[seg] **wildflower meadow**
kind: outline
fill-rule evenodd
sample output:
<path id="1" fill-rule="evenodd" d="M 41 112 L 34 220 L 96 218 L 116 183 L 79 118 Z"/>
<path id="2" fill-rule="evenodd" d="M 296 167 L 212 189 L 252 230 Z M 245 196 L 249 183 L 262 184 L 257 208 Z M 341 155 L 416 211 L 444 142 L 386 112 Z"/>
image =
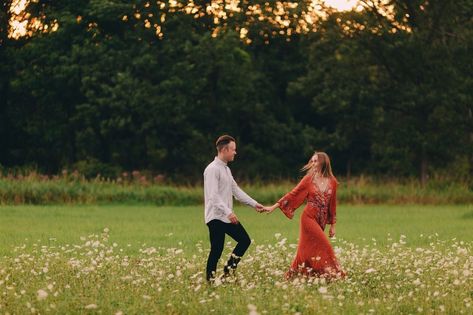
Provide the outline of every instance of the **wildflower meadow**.
<path id="1" fill-rule="evenodd" d="M 267 314 L 470 314 L 473 309 L 473 265 L 472 244 L 473 208 L 469 206 L 412 206 L 341 206 L 336 238 L 331 240 L 341 264 L 348 274 L 345 279 L 328 282 L 317 278 L 297 278 L 287 282 L 283 276 L 295 254 L 298 232 L 298 218 L 287 220 L 281 213 L 257 214 L 248 208 L 240 207 L 235 210 L 254 241 L 234 276 L 209 285 L 205 280 L 204 269 L 209 249 L 208 238 L 200 207 L 106 206 L 2 206 L 0 277 L 0 314 Z M 234 242 L 229 237 L 219 265 L 219 270 L 234 246 Z"/>

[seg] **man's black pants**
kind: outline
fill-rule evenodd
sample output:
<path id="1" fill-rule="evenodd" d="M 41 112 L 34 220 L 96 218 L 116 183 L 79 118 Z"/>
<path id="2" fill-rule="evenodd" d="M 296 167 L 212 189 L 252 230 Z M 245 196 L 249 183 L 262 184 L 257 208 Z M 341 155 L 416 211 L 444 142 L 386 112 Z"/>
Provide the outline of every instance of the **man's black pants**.
<path id="1" fill-rule="evenodd" d="M 240 261 L 240 257 L 242 257 L 250 245 L 251 240 L 243 226 L 239 222 L 238 224 L 226 223 L 216 219 L 206 223 L 209 229 L 211 248 L 207 264 L 206 273 L 207 281 L 215 277 L 216 270 L 218 261 L 220 258 L 224 248 L 225 238 L 225 234 L 227 234 L 235 240 L 237 244 L 233 251 L 231 256 L 224 268 L 224 273 L 229 274 L 230 268 L 235 269 Z"/>

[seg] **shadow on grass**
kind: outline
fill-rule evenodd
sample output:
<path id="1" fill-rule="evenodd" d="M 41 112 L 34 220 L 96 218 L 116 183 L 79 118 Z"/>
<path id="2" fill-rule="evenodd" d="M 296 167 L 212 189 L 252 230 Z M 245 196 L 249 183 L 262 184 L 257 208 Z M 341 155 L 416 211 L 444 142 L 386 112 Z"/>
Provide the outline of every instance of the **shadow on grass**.
<path id="1" fill-rule="evenodd" d="M 468 212 L 464 214 L 463 214 L 461 218 L 464 219 L 468 219 L 473 220 L 473 210 L 472 210 Z"/>

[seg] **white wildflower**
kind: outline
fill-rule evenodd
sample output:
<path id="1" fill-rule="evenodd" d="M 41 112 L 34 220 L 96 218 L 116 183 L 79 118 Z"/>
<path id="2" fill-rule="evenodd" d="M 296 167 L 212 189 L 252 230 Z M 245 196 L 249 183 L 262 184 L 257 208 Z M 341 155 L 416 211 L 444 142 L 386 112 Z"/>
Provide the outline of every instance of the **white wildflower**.
<path id="1" fill-rule="evenodd" d="M 86 305 L 85 308 L 86 309 L 97 309 L 97 305 L 95 304 L 88 304 L 90 305 Z"/>
<path id="2" fill-rule="evenodd" d="M 328 292 L 327 287 L 321 287 L 318 289 L 319 293 L 324 294 L 326 294 Z"/>
<path id="3" fill-rule="evenodd" d="M 41 289 L 40 288 L 37 292 L 37 299 L 39 300 L 43 300 L 47 298 L 48 294 L 45 290 Z"/>
<path id="4" fill-rule="evenodd" d="M 256 306 L 252 304 L 248 304 L 247 306 L 249 311 L 249 315 L 258 315 L 259 313 L 257 312 L 257 308 Z"/>

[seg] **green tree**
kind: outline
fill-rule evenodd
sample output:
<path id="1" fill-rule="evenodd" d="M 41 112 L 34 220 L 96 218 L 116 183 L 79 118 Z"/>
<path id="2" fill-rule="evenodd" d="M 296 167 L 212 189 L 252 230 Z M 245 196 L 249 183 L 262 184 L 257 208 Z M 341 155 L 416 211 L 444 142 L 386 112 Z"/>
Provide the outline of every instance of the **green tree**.
<path id="1" fill-rule="evenodd" d="M 307 96 L 315 110 L 313 114 L 327 137 L 346 159 L 348 171 L 351 157 L 358 157 L 357 162 L 365 160 L 372 162 L 361 169 L 369 172 L 371 164 L 377 171 L 401 175 L 418 174 L 424 185 L 429 171 L 445 167 L 444 161 L 468 155 L 467 151 L 470 120 L 468 114 L 471 107 L 471 83 L 465 74 L 465 69 L 470 67 L 466 58 L 471 22 L 468 17 L 472 7 L 467 0 L 456 4 L 452 2 L 396 1 L 388 3 L 366 1 L 366 9 L 360 13 L 354 12 L 332 15 L 313 36 L 307 73 L 293 84 L 294 94 L 299 93 Z"/>
<path id="2" fill-rule="evenodd" d="M 7 108 L 9 103 L 8 100 L 10 92 L 10 81 L 12 74 L 11 64 L 6 61 L 11 60 L 10 53 L 11 55 L 12 46 L 16 43 L 8 36 L 10 28 L 9 24 L 12 14 L 11 9 L 12 1 L 3 1 L 0 8 L 0 147 L 2 147 L 1 153 L 0 164 L 5 162 L 9 164 L 9 158 L 10 138 L 11 140 L 9 121 L 7 118 Z"/>

